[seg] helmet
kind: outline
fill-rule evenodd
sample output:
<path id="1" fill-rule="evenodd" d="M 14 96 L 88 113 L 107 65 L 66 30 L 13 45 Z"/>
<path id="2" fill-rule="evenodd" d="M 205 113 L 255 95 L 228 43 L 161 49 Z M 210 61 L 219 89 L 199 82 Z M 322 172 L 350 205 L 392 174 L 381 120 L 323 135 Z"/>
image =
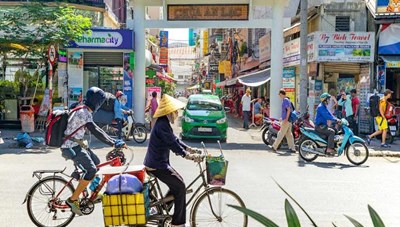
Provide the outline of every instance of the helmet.
<path id="1" fill-rule="evenodd" d="M 119 98 L 119 97 L 124 95 L 125 94 L 121 91 L 117 91 L 115 96 L 117 97 L 115 98 Z"/>
<path id="2" fill-rule="evenodd" d="M 86 96 L 85 105 L 89 107 L 93 112 L 96 112 L 101 106 L 104 102 L 106 98 L 105 93 L 104 91 L 97 87 L 92 87 L 87 91 Z"/>
<path id="3" fill-rule="evenodd" d="M 331 96 L 327 93 L 323 93 L 320 97 L 321 102 L 325 101 L 325 100 L 330 98 Z"/>

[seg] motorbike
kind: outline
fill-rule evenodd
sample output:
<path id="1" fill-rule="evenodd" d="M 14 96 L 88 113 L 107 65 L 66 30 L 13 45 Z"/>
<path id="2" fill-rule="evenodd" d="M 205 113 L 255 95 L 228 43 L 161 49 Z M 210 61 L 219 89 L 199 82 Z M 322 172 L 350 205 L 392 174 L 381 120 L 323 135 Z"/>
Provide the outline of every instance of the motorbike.
<path id="1" fill-rule="evenodd" d="M 299 153 L 301 158 L 307 162 L 311 162 L 315 160 L 318 156 L 333 157 L 337 157 L 343 154 L 345 154 L 347 158 L 352 164 L 356 165 L 360 165 L 366 162 L 367 158 L 368 160 L 369 152 L 368 148 L 365 144 L 365 141 L 359 137 L 355 136 L 349 127 L 349 124 L 347 120 L 343 118 L 339 123 L 340 130 L 336 134 L 334 139 L 335 143 L 335 148 L 336 154 L 334 155 L 330 154 L 326 152 L 327 148 L 327 137 L 322 137 L 316 132 L 314 128 L 303 127 L 301 128 L 302 136 L 299 142 Z"/>
<path id="2" fill-rule="evenodd" d="M 138 143 L 142 143 L 146 141 L 147 139 L 147 129 L 144 124 L 136 122 L 133 116 L 133 111 L 129 111 L 128 114 L 127 121 L 125 121 L 122 127 L 122 136 L 124 140 L 128 140 L 130 136 L 133 136 L 133 139 Z M 110 124 L 99 124 L 100 127 L 107 133 L 112 136 L 117 136 L 118 130 L 118 126 L 116 121 L 114 121 Z"/>
<path id="3" fill-rule="evenodd" d="M 279 121 L 278 119 L 265 117 L 264 122 L 260 130 L 260 131 L 264 131 L 262 133 L 262 138 L 263 142 L 267 145 L 271 145 L 275 142 L 276 138 L 281 126 Z M 292 131 L 296 146 L 299 139 L 301 137 L 301 133 L 300 128 L 304 126 L 307 127 L 314 128 L 314 124 L 310 119 L 310 115 L 307 113 L 300 117 L 294 122 L 293 123 Z M 287 143 L 286 138 L 284 138 L 281 144 L 278 148 L 283 144 L 283 145 L 287 145 Z"/>

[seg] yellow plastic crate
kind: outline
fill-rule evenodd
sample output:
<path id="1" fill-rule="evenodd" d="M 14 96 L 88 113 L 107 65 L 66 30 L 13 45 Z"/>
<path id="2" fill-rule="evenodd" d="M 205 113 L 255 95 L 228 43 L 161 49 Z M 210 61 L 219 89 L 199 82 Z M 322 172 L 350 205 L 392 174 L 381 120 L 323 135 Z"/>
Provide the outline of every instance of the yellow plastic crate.
<path id="1" fill-rule="evenodd" d="M 104 195 L 102 203 L 103 205 L 103 210 L 104 220 L 105 226 L 132 225 L 142 225 L 146 224 L 146 215 L 144 193 L 139 193 L 137 194 L 132 194 L 110 195 Z"/>

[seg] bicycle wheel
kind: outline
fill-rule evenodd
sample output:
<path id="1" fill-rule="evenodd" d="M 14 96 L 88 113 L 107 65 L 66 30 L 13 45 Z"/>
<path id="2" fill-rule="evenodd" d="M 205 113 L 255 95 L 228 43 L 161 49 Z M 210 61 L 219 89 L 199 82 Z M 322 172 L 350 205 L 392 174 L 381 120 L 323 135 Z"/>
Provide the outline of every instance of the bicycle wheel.
<path id="1" fill-rule="evenodd" d="M 70 184 L 66 187 L 65 187 L 68 183 L 64 178 L 54 176 L 44 178 L 36 183 L 31 189 L 28 194 L 27 205 L 27 209 L 29 216 L 31 220 L 36 226 L 43 227 L 63 227 L 68 225 L 73 219 L 75 215 L 70 209 L 70 208 L 66 206 L 65 201 L 71 196 L 74 191 L 74 187 Z M 61 209 L 54 206 L 61 206 L 66 207 Z M 61 190 L 64 188 L 63 192 Z"/>
<path id="2" fill-rule="evenodd" d="M 221 188 L 210 188 L 201 194 L 195 202 L 194 202 L 190 217 L 190 222 L 192 227 L 199 226 L 199 227 L 210 226 L 240 226 L 245 227 L 247 226 L 248 218 L 245 214 L 235 209 L 228 206 L 229 205 L 234 205 L 242 207 L 245 207 L 245 205 L 241 198 L 235 193 L 227 189 Z"/>
<path id="3" fill-rule="evenodd" d="M 136 142 L 138 143 L 142 143 L 146 141 L 147 139 L 147 131 L 144 125 L 140 124 L 136 124 L 134 128 L 132 130 L 133 137 Z"/>

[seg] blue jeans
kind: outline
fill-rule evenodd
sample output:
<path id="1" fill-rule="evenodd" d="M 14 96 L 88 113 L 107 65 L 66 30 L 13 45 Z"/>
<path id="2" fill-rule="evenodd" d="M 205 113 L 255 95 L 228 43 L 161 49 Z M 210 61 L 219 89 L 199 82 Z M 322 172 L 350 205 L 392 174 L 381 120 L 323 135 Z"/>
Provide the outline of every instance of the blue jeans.
<path id="1" fill-rule="evenodd" d="M 117 123 L 117 127 L 118 133 L 117 131 L 118 139 L 120 139 L 122 138 L 122 134 L 123 120 L 119 118 L 116 119 Z"/>
<path id="2" fill-rule="evenodd" d="M 249 127 L 249 121 L 250 115 L 250 111 L 243 111 L 243 117 L 244 119 L 243 128 L 248 129 Z"/>
<path id="3" fill-rule="evenodd" d="M 96 164 L 97 166 L 100 162 L 100 161 L 97 155 L 93 153 L 90 149 L 86 150 L 82 148 L 80 146 L 76 146 L 72 148 L 63 148 L 61 149 L 62 153 L 62 157 L 63 157 L 67 160 L 72 160 L 76 166 L 82 170 L 83 174 L 82 178 L 87 181 L 91 181 L 95 176 L 97 169 Z"/>

